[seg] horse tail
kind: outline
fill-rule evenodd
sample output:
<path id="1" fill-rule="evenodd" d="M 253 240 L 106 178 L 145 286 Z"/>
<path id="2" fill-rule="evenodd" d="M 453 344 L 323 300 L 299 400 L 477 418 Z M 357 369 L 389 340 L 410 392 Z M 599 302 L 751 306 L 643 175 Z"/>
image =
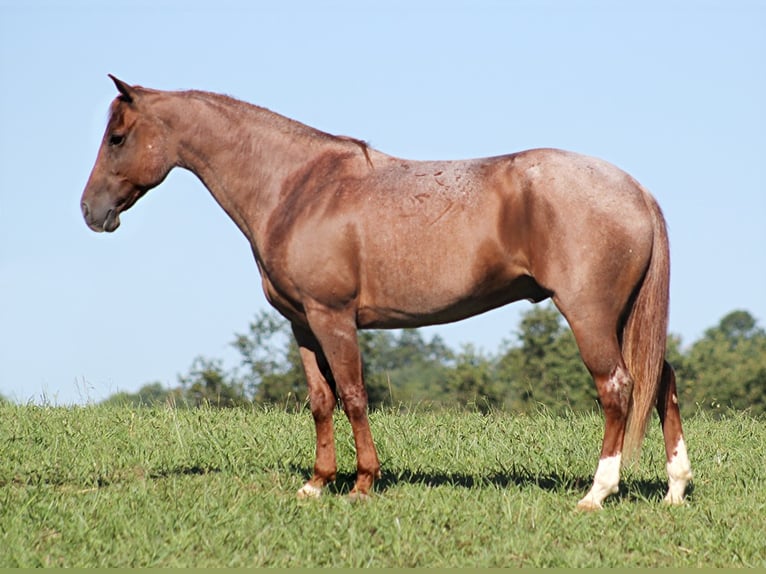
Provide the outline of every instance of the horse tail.
<path id="1" fill-rule="evenodd" d="M 622 355 L 634 382 L 623 447 L 623 455 L 627 462 L 638 458 L 648 422 L 656 403 L 665 358 L 669 308 L 669 285 L 670 265 L 669 244 L 666 223 L 659 205 L 647 190 L 641 187 L 643 197 L 651 216 L 653 231 L 653 245 L 649 264 L 638 290 L 634 295 L 622 332 Z"/>

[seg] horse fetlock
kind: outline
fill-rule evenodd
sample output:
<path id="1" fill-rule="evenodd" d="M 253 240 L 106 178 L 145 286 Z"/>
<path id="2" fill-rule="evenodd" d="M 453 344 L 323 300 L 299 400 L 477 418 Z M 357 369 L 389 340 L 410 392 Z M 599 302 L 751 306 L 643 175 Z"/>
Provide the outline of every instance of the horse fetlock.
<path id="1" fill-rule="evenodd" d="M 621 461 L 621 453 L 600 459 L 594 478 L 592 487 L 586 496 L 578 502 L 578 508 L 584 510 L 596 510 L 601 509 L 603 500 L 609 495 L 618 492 L 619 486 L 619 476 Z"/>
<path id="2" fill-rule="evenodd" d="M 379 465 L 375 465 L 374 467 L 368 470 L 363 470 L 358 467 L 356 480 L 353 488 L 350 494 L 350 497 L 360 496 L 363 497 L 368 496 L 371 491 L 372 491 L 375 479 L 380 477 L 380 469 Z"/>

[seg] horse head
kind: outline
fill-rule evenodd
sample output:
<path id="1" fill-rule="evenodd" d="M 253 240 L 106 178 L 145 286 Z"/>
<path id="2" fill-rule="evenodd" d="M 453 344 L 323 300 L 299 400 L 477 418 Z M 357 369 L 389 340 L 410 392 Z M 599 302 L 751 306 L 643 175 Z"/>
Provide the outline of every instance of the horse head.
<path id="1" fill-rule="evenodd" d="M 162 182 L 174 165 L 168 146 L 170 140 L 168 127 L 154 115 L 149 107 L 149 100 L 158 93 L 136 86 L 130 86 L 109 74 L 120 94 L 111 104 L 109 119 L 95 163 L 81 199 L 81 209 L 87 225 L 94 231 L 115 231 L 120 223 L 120 213 L 128 209 L 149 190 Z"/>

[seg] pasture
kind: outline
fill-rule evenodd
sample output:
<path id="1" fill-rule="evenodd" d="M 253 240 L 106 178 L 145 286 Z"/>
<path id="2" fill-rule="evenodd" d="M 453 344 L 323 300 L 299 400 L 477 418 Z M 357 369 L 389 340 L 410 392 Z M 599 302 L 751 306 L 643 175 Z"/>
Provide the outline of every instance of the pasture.
<path id="1" fill-rule="evenodd" d="M 655 415 L 638 467 L 625 469 L 620 493 L 609 498 L 602 513 L 581 513 L 574 506 L 590 485 L 604 426 L 600 415 L 555 417 L 542 412 L 533 416 L 411 409 L 409 413 L 373 412 L 370 417 L 384 472 L 370 501 L 351 503 L 342 495 L 352 489 L 356 465 L 350 426 L 341 412 L 335 414 L 340 476 L 320 500 L 297 500 L 295 493 L 310 475 L 314 457 L 314 423 L 309 412 L 290 413 L 275 409 L 212 409 L 18 406 L 0 404 L 0 567 L 341 566 L 766 566 L 766 421 L 732 413 L 717 420 L 701 414 L 685 420 L 685 427 L 694 474 L 687 505 L 669 508 L 661 503 L 667 485 L 661 433 Z"/>

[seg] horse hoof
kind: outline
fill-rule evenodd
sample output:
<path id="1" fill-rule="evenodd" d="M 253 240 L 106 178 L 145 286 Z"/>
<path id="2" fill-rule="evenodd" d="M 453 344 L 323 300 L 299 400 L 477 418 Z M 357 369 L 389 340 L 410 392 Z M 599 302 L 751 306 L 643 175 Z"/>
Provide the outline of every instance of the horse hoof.
<path id="1" fill-rule="evenodd" d="M 679 506 L 683 505 L 685 501 L 682 495 L 681 497 L 674 495 L 670 492 L 663 498 L 663 503 L 670 506 Z"/>
<path id="2" fill-rule="evenodd" d="M 322 488 L 313 485 L 309 483 L 307 483 L 297 491 L 297 495 L 298 499 L 317 499 L 321 497 L 322 493 Z"/>
<path id="3" fill-rule="evenodd" d="M 581 511 L 590 512 L 599 511 L 603 509 L 601 504 L 591 499 L 585 498 L 579 501 L 577 505 L 577 509 Z"/>
<path id="4" fill-rule="evenodd" d="M 368 501 L 371 498 L 369 494 L 362 492 L 355 491 L 351 491 L 348 496 L 348 501 L 355 503 Z"/>

